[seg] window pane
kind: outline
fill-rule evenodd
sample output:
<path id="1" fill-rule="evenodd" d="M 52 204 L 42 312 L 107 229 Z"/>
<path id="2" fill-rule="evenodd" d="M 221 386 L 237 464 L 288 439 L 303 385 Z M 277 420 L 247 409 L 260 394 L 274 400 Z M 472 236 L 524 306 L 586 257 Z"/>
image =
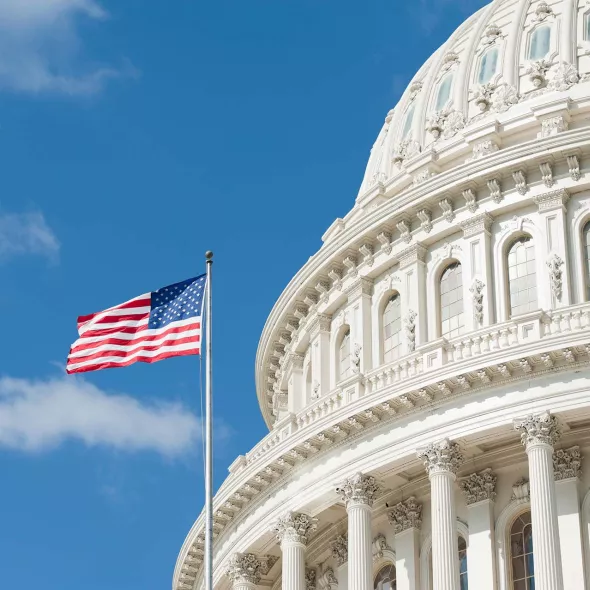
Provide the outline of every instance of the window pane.
<path id="1" fill-rule="evenodd" d="M 448 101 L 450 97 L 451 90 L 453 79 L 453 74 L 449 74 L 441 81 L 439 88 L 436 103 L 436 110 L 439 111 L 443 109 Z"/>
<path id="2" fill-rule="evenodd" d="M 374 588 L 376 590 L 396 590 L 396 581 L 395 566 L 392 564 L 388 564 L 381 569 L 377 575 L 375 579 Z"/>
<path id="3" fill-rule="evenodd" d="M 534 565 L 532 531 L 530 510 L 517 517 L 514 522 L 511 529 L 511 542 L 510 549 L 511 553 L 513 590 L 527 590 L 534 587 Z"/>
<path id="4" fill-rule="evenodd" d="M 401 300 L 400 296 L 396 294 L 390 300 L 385 308 L 383 315 L 383 362 L 390 362 L 397 359 L 401 356 L 401 347 L 402 343 L 401 336 Z"/>
<path id="5" fill-rule="evenodd" d="M 533 33 L 531 37 L 529 52 L 529 60 L 539 60 L 545 57 L 549 53 L 550 47 L 551 29 L 547 26 L 543 26 L 536 29 Z"/>
<path id="6" fill-rule="evenodd" d="M 497 65 L 498 59 L 498 48 L 493 48 L 484 54 L 481 60 L 479 75 L 478 80 L 480 84 L 484 84 L 490 81 L 496 72 Z"/>
<path id="7" fill-rule="evenodd" d="M 590 221 L 585 226 L 583 231 L 584 239 L 585 268 L 586 274 L 586 285 L 587 299 L 590 299 Z M 590 22 L 590 17 L 587 22 Z"/>
<path id="8" fill-rule="evenodd" d="M 412 104 L 408 110 L 406 115 L 403 129 L 402 134 L 402 139 L 405 139 L 409 134 L 411 130 L 415 108 L 415 104 Z"/>
<path id="9" fill-rule="evenodd" d="M 447 338 L 451 338 L 459 335 L 463 332 L 464 324 L 463 289 L 462 278 L 462 266 L 458 263 L 454 263 L 447 268 L 443 273 L 440 280 L 441 306 L 441 335 Z"/>
<path id="10" fill-rule="evenodd" d="M 508 270 L 511 316 L 512 317 L 538 309 L 536 268 L 534 244 L 531 237 L 527 236 L 518 239 L 511 247 L 508 254 Z"/>

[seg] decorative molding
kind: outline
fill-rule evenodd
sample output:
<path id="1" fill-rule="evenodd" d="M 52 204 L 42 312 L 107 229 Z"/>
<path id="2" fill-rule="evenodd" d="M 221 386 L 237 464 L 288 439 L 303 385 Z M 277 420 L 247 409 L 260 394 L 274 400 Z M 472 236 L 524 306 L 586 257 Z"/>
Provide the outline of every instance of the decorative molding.
<path id="1" fill-rule="evenodd" d="M 547 138 L 558 134 L 567 131 L 569 127 L 568 121 L 566 119 L 563 115 L 557 115 L 550 117 L 546 118 L 541 121 L 541 131 L 539 135 L 540 138 Z"/>
<path id="2" fill-rule="evenodd" d="M 581 176 L 580 167 L 580 163 L 579 159 L 577 155 L 567 155 L 566 158 L 568 166 L 570 176 L 572 180 L 576 182 L 580 180 Z"/>
<path id="3" fill-rule="evenodd" d="M 335 560 L 338 566 L 340 566 L 346 563 L 348 559 L 348 541 L 347 534 L 338 535 L 338 536 L 330 542 L 330 545 L 332 556 Z"/>
<path id="4" fill-rule="evenodd" d="M 321 569 L 318 577 L 317 578 L 317 583 L 320 590 L 338 590 L 338 581 L 335 575 L 334 570 L 330 567 L 325 567 L 325 569 Z"/>
<path id="5" fill-rule="evenodd" d="M 493 153 L 498 152 L 500 148 L 497 143 L 490 139 L 487 139 L 474 144 L 472 151 L 472 154 L 468 161 L 474 161 L 493 154 Z"/>
<path id="6" fill-rule="evenodd" d="M 315 569 L 306 569 L 305 574 L 305 586 L 306 590 L 316 590 L 317 586 L 317 573 Z"/>
<path id="7" fill-rule="evenodd" d="M 545 263 L 549 270 L 549 275 L 551 291 L 556 300 L 560 301 L 562 294 L 562 277 L 564 261 L 555 253 L 551 253 Z"/>
<path id="8" fill-rule="evenodd" d="M 484 232 L 489 233 L 492 227 L 494 219 L 489 213 L 483 212 L 461 223 L 461 227 L 463 230 L 463 237 L 468 238 Z"/>
<path id="9" fill-rule="evenodd" d="M 532 414 L 522 419 L 514 420 L 514 429 L 521 433 L 521 442 L 527 448 L 534 445 L 547 445 L 552 446 L 556 443 L 560 436 L 560 429 L 556 417 L 548 411 L 538 414 Z"/>
<path id="10" fill-rule="evenodd" d="M 386 552 L 392 553 L 393 551 L 387 542 L 386 537 L 382 534 L 378 534 L 373 540 L 373 561 L 377 561 L 383 559 Z"/>
<path id="11" fill-rule="evenodd" d="M 398 255 L 399 263 L 400 271 L 407 267 L 414 263 L 419 262 L 424 262 L 427 250 L 421 243 L 416 243 L 411 246 L 403 251 Z"/>
<path id="12" fill-rule="evenodd" d="M 447 222 L 452 223 L 455 218 L 455 214 L 453 208 L 453 203 L 449 198 L 445 198 L 439 201 L 439 205 L 443 213 L 443 217 Z"/>
<path id="13" fill-rule="evenodd" d="M 409 308 L 407 315 L 404 319 L 404 325 L 407 343 L 408 349 L 410 353 L 415 351 L 416 339 L 416 333 L 415 335 L 417 313 Z"/>
<path id="14" fill-rule="evenodd" d="M 466 501 L 468 505 L 474 504 L 481 501 L 487 500 L 494 501 L 496 496 L 496 485 L 497 477 L 489 468 L 480 472 L 471 474 L 460 481 L 460 486 L 465 496 Z"/>
<path id="15" fill-rule="evenodd" d="M 470 292 L 472 293 L 473 302 L 474 316 L 477 326 L 481 326 L 484 318 L 483 291 L 485 284 L 481 281 L 479 279 L 475 279 L 472 284 L 470 288 Z"/>
<path id="16" fill-rule="evenodd" d="M 547 188 L 551 188 L 554 183 L 552 165 L 548 162 L 544 162 L 539 165 L 543 182 Z"/>
<path id="17" fill-rule="evenodd" d="M 512 174 L 515 184 L 516 189 L 519 194 L 524 196 L 528 190 L 527 181 L 525 173 L 523 170 L 515 170 Z"/>
<path id="18" fill-rule="evenodd" d="M 559 449 L 555 451 L 553 455 L 554 477 L 556 481 L 578 478 L 581 476 L 581 462 L 583 457 L 580 452 L 579 446 L 574 446 L 567 449 Z"/>
<path id="19" fill-rule="evenodd" d="M 394 526 L 394 530 L 396 534 L 400 533 L 411 528 L 420 529 L 422 524 L 421 516 L 422 512 L 422 504 L 418 503 L 415 497 L 413 496 L 395 505 L 388 514 L 389 522 Z"/>
<path id="20" fill-rule="evenodd" d="M 380 249 L 387 255 L 391 253 L 392 249 L 391 238 L 391 234 L 386 231 L 382 231 L 377 235 L 377 239 L 380 244 Z"/>
<path id="21" fill-rule="evenodd" d="M 446 242 L 434 253 L 433 257 L 438 260 L 444 260 L 456 258 L 456 254 L 462 251 L 461 245 L 457 244 L 453 244 Z"/>
<path id="22" fill-rule="evenodd" d="M 531 219 L 527 217 L 520 217 L 515 214 L 510 221 L 502 223 L 500 226 L 503 234 L 510 232 L 523 231 L 524 223 L 533 223 Z"/>
<path id="23" fill-rule="evenodd" d="M 255 554 L 249 553 L 235 553 L 230 558 L 228 566 L 226 570 L 226 575 L 234 584 L 239 583 L 258 584 L 261 578 L 262 574 L 261 568 L 262 566 L 261 562 Z"/>
<path id="24" fill-rule="evenodd" d="M 494 203 L 499 204 L 503 199 L 503 197 L 500 183 L 498 179 L 491 179 L 487 181 L 488 188 L 490 191 L 490 197 Z"/>
<path id="25" fill-rule="evenodd" d="M 431 213 L 429 209 L 423 208 L 417 212 L 417 216 L 420 222 L 421 228 L 427 233 L 431 233 L 433 226 L 431 220 Z"/>
<path id="26" fill-rule="evenodd" d="M 547 74 L 552 65 L 552 61 L 541 59 L 540 60 L 529 62 L 524 73 L 527 74 L 535 89 L 540 89 L 547 85 Z"/>
<path id="27" fill-rule="evenodd" d="M 466 207 L 471 213 L 475 213 L 478 208 L 477 200 L 475 192 L 471 187 L 462 191 L 462 195 L 466 203 Z"/>
<path id="28" fill-rule="evenodd" d="M 372 476 L 364 475 L 360 473 L 356 474 L 346 479 L 340 486 L 336 488 L 336 491 L 344 502 L 347 509 L 356 505 L 367 505 L 372 506 L 374 501 L 380 492 L 381 488 L 376 479 Z"/>
<path id="29" fill-rule="evenodd" d="M 551 69 L 552 76 L 548 85 L 551 90 L 562 91 L 566 91 L 579 82 L 580 78 L 577 68 L 572 64 L 562 61 L 553 65 Z"/>
<path id="30" fill-rule="evenodd" d="M 400 234 L 401 239 L 406 243 L 410 243 L 412 241 L 411 228 L 410 224 L 409 219 L 403 219 L 396 223 L 396 226 Z"/>
<path id="31" fill-rule="evenodd" d="M 317 519 L 310 516 L 304 513 L 287 512 L 278 519 L 271 529 L 275 534 L 280 543 L 286 542 L 307 544 L 309 537 L 317 528 Z"/>
<path id="32" fill-rule="evenodd" d="M 533 200 L 538 207 L 539 212 L 543 212 L 550 211 L 555 209 L 562 208 L 565 210 L 565 206 L 569 198 L 569 194 L 567 190 L 563 189 L 558 189 L 550 192 L 535 196 Z"/>
<path id="33" fill-rule="evenodd" d="M 402 141 L 395 146 L 392 153 L 392 163 L 399 167 L 407 160 L 417 155 L 421 152 L 421 147 L 418 142 L 410 138 L 409 138 Z"/>
<path id="34" fill-rule="evenodd" d="M 369 266 L 373 266 L 374 262 L 374 258 L 373 256 L 374 252 L 373 245 L 367 242 L 365 242 L 359 247 L 359 251 L 363 257 L 363 262 Z"/>
<path id="35" fill-rule="evenodd" d="M 429 444 L 427 447 L 417 452 L 418 459 L 422 460 L 429 476 L 441 473 L 450 473 L 455 475 L 463 460 L 463 456 L 457 443 L 451 442 L 447 437 L 441 441 Z"/>
<path id="36" fill-rule="evenodd" d="M 530 501 L 530 485 L 529 480 L 525 478 L 521 478 L 512 486 L 513 492 L 511 497 L 511 501 L 517 501 L 522 503 Z"/>

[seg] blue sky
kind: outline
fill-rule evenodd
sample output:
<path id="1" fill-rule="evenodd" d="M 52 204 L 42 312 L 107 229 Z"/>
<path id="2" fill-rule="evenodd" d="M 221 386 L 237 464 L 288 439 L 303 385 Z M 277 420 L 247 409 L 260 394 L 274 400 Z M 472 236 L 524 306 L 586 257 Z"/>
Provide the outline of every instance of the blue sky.
<path id="1" fill-rule="evenodd" d="M 2 323 L 0 378 L 0 588 L 40 585 L 51 590 L 154 590 L 169 587 L 176 555 L 203 502 L 198 387 L 199 359 L 194 356 L 90 374 L 82 378 L 66 377 L 63 370 L 77 315 L 97 311 L 142 293 L 203 272 L 203 251 L 215 250 L 215 390 L 218 431 L 215 467 L 216 486 L 222 482 L 234 457 L 249 450 L 266 432 L 256 401 L 253 372 L 256 347 L 267 313 L 289 279 L 320 246 L 320 236 L 336 217 L 344 215 L 353 204 L 371 146 L 386 115 L 417 68 L 466 16 L 484 3 L 480 0 L 367 0 L 219 0 L 212 2 L 181 0 L 0 0 L 0 299 Z"/>

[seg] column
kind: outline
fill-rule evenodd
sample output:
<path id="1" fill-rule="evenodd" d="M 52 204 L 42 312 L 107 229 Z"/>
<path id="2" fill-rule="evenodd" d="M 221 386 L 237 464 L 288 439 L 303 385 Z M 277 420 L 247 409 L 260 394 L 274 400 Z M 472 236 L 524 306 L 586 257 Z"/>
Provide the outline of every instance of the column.
<path id="1" fill-rule="evenodd" d="M 496 495 L 496 477 L 489 468 L 478 473 L 471 474 L 460 482 L 460 486 L 464 494 L 468 507 L 468 518 L 469 538 L 467 554 L 468 571 L 477 577 L 477 590 L 496 590 L 496 557 L 494 518 L 494 502 Z"/>
<path id="2" fill-rule="evenodd" d="M 254 590 L 260 580 L 262 572 L 261 573 L 262 564 L 256 555 L 249 553 L 235 553 L 230 558 L 229 564 L 226 570 L 226 574 L 232 583 L 232 590 Z"/>
<path id="3" fill-rule="evenodd" d="M 584 588 L 584 564 L 578 482 L 581 472 L 581 456 L 579 447 L 575 446 L 568 449 L 556 450 L 553 456 L 554 474 L 556 485 L 556 496 L 559 532 L 564 588 Z"/>
<path id="4" fill-rule="evenodd" d="M 365 373 L 372 368 L 372 340 L 373 336 L 371 323 L 373 284 L 373 280 L 365 277 L 361 277 L 347 289 L 346 293 L 348 300 L 348 306 L 347 306 L 349 322 L 351 330 L 351 353 L 355 354 L 355 348 L 358 352 L 359 363 L 356 372 Z"/>
<path id="5" fill-rule="evenodd" d="M 514 423 L 515 429 L 521 433 L 521 440 L 525 446 L 528 457 L 530 486 L 532 527 L 535 567 L 535 590 L 564 590 L 563 581 L 559 535 L 553 463 L 553 446 L 559 437 L 559 429 L 556 418 L 548 412 L 537 415 L 531 415 Z"/>
<path id="6" fill-rule="evenodd" d="M 305 553 L 309 535 L 317 528 L 317 520 L 305 514 L 288 512 L 281 517 L 272 529 L 280 543 L 282 554 L 282 590 L 306 590 Z"/>
<path id="7" fill-rule="evenodd" d="M 348 590 L 348 538 L 346 534 L 342 535 L 338 535 L 330 544 L 332 555 L 337 565 L 337 590 Z"/>
<path id="8" fill-rule="evenodd" d="M 439 442 L 431 444 L 424 449 L 418 452 L 418 458 L 422 459 L 429 476 L 431 484 L 432 540 L 433 587 L 436 590 L 459 590 L 458 538 L 454 489 L 457 470 L 462 462 L 463 458 L 458 445 L 447 438 Z"/>
<path id="9" fill-rule="evenodd" d="M 413 323 L 415 339 L 411 346 L 405 348 L 407 352 L 412 352 L 414 348 L 427 342 L 427 302 L 426 269 L 425 258 L 427 250 L 422 244 L 416 243 L 400 253 L 398 257 L 399 261 L 399 272 L 402 282 L 402 318 Z"/>
<path id="10" fill-rule="evenodd" d="M 372 573 L 372 534 L 371 530 L 372 506 L 379 490 L 379 486 L 374 477 L 358 473 L 344 481 L 336 490 L 341 497 L 345 504 L 348 515 L 348 590 L 370 590 L 373 584 Z"/>
<path id="11" fill-rule="evenodd" d="M 395 535 L 395 542 L 397 590 L 420 590 L 420 573 L 419 550 L 422 505 L 416 502 L 415 496 L 395 505 L 393 509 L 388 515 L 390 523 L 394 525 Z"/>

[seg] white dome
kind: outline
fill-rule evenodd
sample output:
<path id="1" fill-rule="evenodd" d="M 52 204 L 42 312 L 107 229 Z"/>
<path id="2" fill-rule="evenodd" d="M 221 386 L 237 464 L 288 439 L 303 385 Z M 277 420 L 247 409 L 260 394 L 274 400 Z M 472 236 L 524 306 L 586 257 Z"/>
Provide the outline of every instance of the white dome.
<path id="1" fill-rule="evenodd" d="M 590 589 L 590 161 L 590 0 L 496 0 L 467 20 L 423 66 L 387 119 L 373 148 L 361 190 L 351 211 L 325 231 L 322 247 L 294 276 L 273 308 L 262 333 L 256 359 L 256 384 L 259 403 L 270 432 L 249 452 L 235 460 L 214 501 L 214 590 L 383 590 L 395 570 L 398 590 L 458 590 L 460 578 L 479 590 L 518 590 L 534 586 L 539 590 Z M 202 514 L 191 529 L 177 559 L 173 590 L 200 590 L 203 584 L 204 522 Z M 534 574 L 516 551 L 527 529 L 535 564 Z"/>

